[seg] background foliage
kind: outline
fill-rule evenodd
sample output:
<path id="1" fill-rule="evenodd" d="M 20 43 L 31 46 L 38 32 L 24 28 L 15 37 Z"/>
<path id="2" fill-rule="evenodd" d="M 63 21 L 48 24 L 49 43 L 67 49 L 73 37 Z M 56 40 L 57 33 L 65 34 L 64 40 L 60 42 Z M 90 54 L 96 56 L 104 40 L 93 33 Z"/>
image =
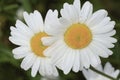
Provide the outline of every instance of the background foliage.
<path id="1" fill-rule="evenodd" d="M 12 24 L 14 27 L 16 19 L 23 19 L 19 17 L 17 13 L 21 14 L 20 13 L 18 10 L 23 10 L 29 12 L 33 12 L 34 10 L 38 10 L 43 14 L 41 15 L 45 16 L 48 9 L 56 9 L 60 10 L 60 8 L 62 8 L 63 3 L 67 2 L 71 3 L 74 1 L 72 0 L 0 0 L 0 80 L 40 80 L 41 75 L 38 75 L 34 78 L 31 77 L 30 72 L 32 70 L 26 71 L 25 71 L 20 68 L 20 64 L 21 60 L 16 60 L 14 59 L 11 51 L 15 46 L 9 42 L 8 38 L 10 34 L 10 30 L 9 29 Z M 115 48 L 111 49 L 114 51 L 114 54 L 107 59 L 105 59 L 101 58 L 103 62 L 102 62 L 103 64 L 107 62 L 109 60 L 116 69 L 120 69 L 120 8 L 120 0 L 90 0 L 91 4 L 92 2 L 94 6 L 94 11 L 95 11 L 102 8 L 107 10 L 109 14 L 109 15 L 112 19 L 116 21 L 116 24 L 115 29 L 117 30 L 117 34 L 115 36 L 118 40 L 118 42 L 114 45 L 116 45 Z M 59 70 L 60 74 L 60 80 L 85 80 L 81 72 L 76 73 L 72 72 L 67 75 L 64 75 L 62 71 Z M 81 0 L 83 5 L 86 0 Z M 119 76 L 120 78 L 120 75 Z"/>

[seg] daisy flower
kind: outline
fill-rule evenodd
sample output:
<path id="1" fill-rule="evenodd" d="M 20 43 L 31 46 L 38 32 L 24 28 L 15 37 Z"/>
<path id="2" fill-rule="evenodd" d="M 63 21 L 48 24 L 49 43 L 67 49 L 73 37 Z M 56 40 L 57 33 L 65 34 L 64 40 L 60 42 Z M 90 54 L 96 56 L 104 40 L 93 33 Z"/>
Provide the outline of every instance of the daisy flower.
<path id="1" fill-rule="evenodd" d="M 78 72 L 79 70 L 83 70 L 83 68 L 89 68 L 91 64 L 91 66 L 95 67 L 99 64 L 101 63 L 100 57 L 107 58 L 113 53 L 109 48 L 113 48 L 114 46 L 113 42 L 114 43 L 118 42 L 117 41 L 116 39 L 112 37 L 116 32 L 114 29 L 115 22 L 113 20 L 112 22 L 109 16 L 108 18 L 108 14 L 106 10 L 102 9 L 97 11 L 93 13 L 93 5 L 88 1 L 84 3 L 82 7 L 81 8 L 80 0 L 74 0 L 73 4 L 64 3 L 64 5 L 62 9 L 60 10 L 61 16 L 59 19 L 57 15 L 53 17 L 51 17 L 51 23 L 48 22 L 50 21 L 46 21 L 47 24 L 49 24 L 49 26 L 46 25 L 47 29 L 46 28 L 46 33 L 50 35 L 49 37 L 44 37 L 41 39 L 44 45 L 49 46 L 47 45 L 52 45 L 44 51 L 45 56 L 51 56 L 53 62 L 58 68 L 63 70 L 65 74 L 68 74 L 69 73 L 71 69 L 75 72 Z"/>
<path id="2" fill-rule="evenodd" d="M 107 62 L 104 67 L 104 70 L 101 64 L 96 67 L 96 69 L 114 78 L 118 78 L 116 77 L 118 76 L 120 71 L 119 70 L 115 70 L 113 66 L 112 68 L 112 65 L 108 62 Z M 90 69 L 86 70 L 84 70 L 82 71 L 84 76 L 85 76 L 86 80 L 111 80 L 106 77 L 99 74 L 95 72 Z"/>
<path id="3" fill-rule="evenodd" d="M 56 67 L 51 63 L 51 61 L 50 57 L 46 57 L 43 53 L 43 51 L 49 46 L 44 46 L 41 41 L 41 38 L 46 36 L 48 36 L 44 31 L 46 28 L 41 15 L 38 11 L 35 10 L 34 13 L 31 13 L 29 14 L 26 12 L 23 13 L 26 24 L 25 24 L 19 20 L 16 21 L 16 25 L 15 26 L 17 27 L 11 26 L 10 28 L 11 32 L 11 36 L 9 38 L 10 41 L 14 44 L 18 46 L 20 46 L 14 49 L 13 50 L 14 58 L 19 59 L 24 58 L 21 64 L 21 68 L 25 70 L 27 70 L 31 68 L 32 72 L 31 70 L 31 74 L 34 78 L 39 70 L 39 73 L 43 76 L 50 75 L 55 76 L 59 75 L 58 74 Z M 56 9 L 53 13 L 51 10 L 49 10 L 45 19 L 45 21 L 47 20 L 48 22 L 48 17 L 49 17 L 57 13 Z"/>

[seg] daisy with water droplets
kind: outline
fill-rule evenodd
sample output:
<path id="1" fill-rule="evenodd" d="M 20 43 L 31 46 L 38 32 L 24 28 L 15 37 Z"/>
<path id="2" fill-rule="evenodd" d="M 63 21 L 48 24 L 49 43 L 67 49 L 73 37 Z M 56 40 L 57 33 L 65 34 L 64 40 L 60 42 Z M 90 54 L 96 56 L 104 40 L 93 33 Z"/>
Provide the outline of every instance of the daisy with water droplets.
<path id="1" fill-rule="evenodd" d="M 31 68 L 32 72 L 31 70 L 31 74 L 34 78 L 39 70 L 39 73 L 43 76 L 47 76 L 45 75 L 50 76 L 50 75 L 54 76 L 58 76 L 58 73 L 56 68 L 51 62 L 51 61 L 50 57 L 46 57 L 43 52 L 48 46 L 44 46 L 41 41 L 41 38 L 47 36 L 49 36 L 44 32 L 46 28 L 41 15 L 38 11 L 35 10 L 34 13 L 31 13 L 29 14 L 26 12 L 23 13 L 26 24 L 25 24 L 19 20 L 16 21 L 16 25 L 15 25 L 16 27 L 11 26 L 10 28 L 11 30 L 11 36 L 9 38 L 10 41 L 14 44 L 18 45 L 19 47 L 16 48 L 12 51 L 14 55 L 14 58 L 19 59 L 24 58 L 21 64 L 21 68 L 25 70 L 27 70 Z M 48 21 L 48 17 L 52 16 L 57 13 L 57 11 L 51 12 L 53 11 L 49 10 L 46 17 L 45 21 Z"/>
<path id="2" fill-rule="evenodd" d="M 120 71 L 119 70 L 115 70 L 113 66 L 112 68 L 112 65 L 108 62 L 107 62 L 104 67 L 104 70 L 101 64 L 96 67 L 96 69 L 112 77 L 116 79 L 118 76 Z M 86 79 L 87 80 L 112 80 L 108 78 L 95 72 L 90 69 L 86 70 L 84 70 L 82 71 Z"/>
<path id="3" fill-rule="evenodd" d="M 84 3 L 82 7 L 81 8 L 80 0 L 74 0 L 73 4 L 64 3 L 64 5 L 62 9 L 60 11 L 62 17 L 61 17 L 58 19 L 57 13 L 54 17 L 50 17 L 51 21 L 51 23 L 48 21 L 45 22 L 50 25 L 47 26 L 46 24 L 47 30 L 46 28 L 46 33 L 50 35 L 49 37 L 44 37 L 41 39 L 44 45 L 49 46 L 47 45 L 52 45 L 44 51 L 44 54 L 47 56 L 51 56 L 53 62 L 58 68 L 63 70 L 65 74 L 68 74 L 69 73 L 71 69 L 75 72 L 78 72 L 79 70 L 83 70 L 83 68 L 89 68 L 91 64 L 91 66 L 95 67 L 99 64 L 101 63 L 100 57 L 106 58 L 113 53 L 109 48 L 113 48 L 114 46 L 113 42 L 114 43 L 118 42 L 117 41 L 116 39 L 112 37 L 116 32 L 114 29 L 115 22 L 113 20 L 112 22 L 109 16 L 108 18 L 108 14 L 106 10 L 102 9 L 97 11 L 93 13 L 93 5 L 88 1 Z"/>

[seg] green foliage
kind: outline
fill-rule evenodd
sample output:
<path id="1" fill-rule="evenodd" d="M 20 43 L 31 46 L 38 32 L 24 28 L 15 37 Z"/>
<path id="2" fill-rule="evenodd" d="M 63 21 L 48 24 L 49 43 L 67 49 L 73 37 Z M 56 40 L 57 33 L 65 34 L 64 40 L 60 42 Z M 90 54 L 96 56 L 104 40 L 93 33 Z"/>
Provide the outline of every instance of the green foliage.
<path id="1" fill-rule="evenodd" d="M 15 60 L 13 57 L 12 52 L 11 50 L 16 47 L 14 46 L 9 42 L 8 37 L 10 34 L 9 26 L 15 25 L 16 17 L 17 19 L 17 14 L 16 14 L 18 9 L 21 8 L 28 12 L 31 12 L 35 10 L 39 10 L 42 14 L 44 17 L 48 9 L 56 9 L 60 10 L 62 7 L 63 3 L 67 2 L 71 3 L 74 1 L 72 0 L 0 0 L 0 80 L 40 80 L 41 75 L 38 75 L 34 78 L 32 78 L 30 74 L 31 71 L 25 71 L 20 68 L 20 66 L 21 60 Z M 103 9 L 103 8 L 107 10 L 111 18 L 116 21 L 116 25 L 115 29 L 117 30 L 117 34 L 115 36 L 118 40 L 119 41 L 115 44 L 115 48 L 112 49 L 114 53 L 114 54 L 107 59 L 103 59 L 102 57 L 102 60 L 104 63 L 108 61 L 110 61 L 113 65 L 115 67 L 118 69 L 120 69 L 120 34 L 120 9 L 119 11 L 120 5 L 120 0 L 90 0 L 91 4 L 92 2 L 94 6 L 94 11 L 98 10 L 99 9 Z M 60 74 L 60 80 L 85 80 L 81 72 L 77 73 L 72 72 L 67 75 L 64 75 L 62 71 L 59 70 Z M 86 0 L 81 0 L 83 4 Z"/>

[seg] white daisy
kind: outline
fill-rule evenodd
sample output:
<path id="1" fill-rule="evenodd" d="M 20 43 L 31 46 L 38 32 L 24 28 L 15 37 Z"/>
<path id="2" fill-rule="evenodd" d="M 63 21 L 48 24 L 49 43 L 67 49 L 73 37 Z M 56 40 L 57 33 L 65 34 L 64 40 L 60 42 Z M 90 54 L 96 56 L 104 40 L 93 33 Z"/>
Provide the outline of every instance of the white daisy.
<path id="1" fill-rule="evenodd" d="M 104 70 L 102 66 L 103 65 L 99 65 L 95 68 L 98 70 L 114 78 L 118 78 L 116 77 L 118 76 L 120 71 L 119 70 L 115 70 L 113 66 L 112 68 L 112 66 L 108 61 L 105 65 Z M 90 69 L 86 70 L 84 70 L 82 71 L 86 79 L 87 80 L 110 80 L 110 79 L 95 72 Z"/>
<path id="2" fill-rule="evenodd" d="M 13 53 L 15 58 L 18 59 L 24 58 L 21 64 L 21 68 L 25 69 L 23 70 L 28 70 L 30 68 L 32 69 L 31 74 L 34 78 L 37 73 L 39 70 L 39 73 L 43 76 L 50 75 L 57 76 L 58 74 L 56 67 L 51 63 L 51 59 L 50 58 L 45 56 L 43 53 L 43 51 L 49 46 L 44 46 L 41 41 L 41 37 L 45 36 L 49 36 L 43 31 L 47 28 L 45 26 L 44 28 L 44 23 L 41 15 L 38 11 L 34 11 L 34 13 L 31 13 L 29 14 L 26 12 L 23 13 L 25 21 L 27 24 L 27 25 L 22 22 L 19 20 L 16 21 L 16 25 L 15 25 L 16 27 L 11 26 L 10 28 L 11 30 L 11 37 L 10 35 L 9 40 L 14 44 L 19 45 L 17 46 L 20 46 L 12 50 Z M 49 10 L 46 17 L 45 22 L 46 20 L 51 21 L 47 19 L 49 18 L 47 17 L 49 17 L 57 13 L 56 9 L 53 13 L 51 10 Z"/>
<path id="3" fill-rule="evenodd" d="M 63 10 L 62 8 L 60 12 L 62 16 L 62 17 L 58 19 L 57 13 L 54 17 L 49 17 L 53 19 L 52 20 L 51 22 L 47 21 L 45 22 L 50 25 L 48 27 L 46 24 L 47 29 L 46 30 L 47 35 L 48 34 L 52 36 L 48 37 L 43 37 L 42 40 L 43 44 L 47 46 L 50 45 L 52 45 L 44 51 L 44 54 L 47 56 L 51 56 L 52 58 L 52 60 L 55 64 L 59 68 L 63 70 L 65 74 L 68 74 L 69 73 L 71 69 L 75 72 L 78 72 L 79 70 L 83 70 L 83 68 L 89 68 L 91 64 L 94 67 L 101 63 L 99 56 L 106 58 L 113 53 L 109 48 L 113 48 L 114 46 L 113 42 L 114 43 L 118 42 L 117 41 L 116 39 L 112 37 L 116 32 L 114 29 L 115 22 L 113 21 L 111 21 L 110 17 L 107 16 L 108 14 L 106 10 L 102 9 L 97 11 L 93 13 L 93 6 L 89 1 L 85 2 L 82 8 L 81 8 L 79 0 L 74 0 L 74 3 L 72 4 L 64 3 L 64 5 Z"/>

